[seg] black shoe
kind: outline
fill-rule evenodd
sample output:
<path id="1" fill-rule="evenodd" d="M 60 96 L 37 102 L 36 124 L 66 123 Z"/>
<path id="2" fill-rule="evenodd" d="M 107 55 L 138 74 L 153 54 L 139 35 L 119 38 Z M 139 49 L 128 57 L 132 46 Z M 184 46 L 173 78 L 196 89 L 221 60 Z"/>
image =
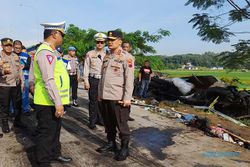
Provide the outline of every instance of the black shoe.
<path id="1" fill-rule="evenodd" d="M 37 166 L 40 167 L 53 167 L 49 164 L 51 163 L 37 163 Z"/>
<path id="2" fill-rule="evenodd" d="M 60 156 L 53 159 L 53 161 L 56 161 L 62 163 L 68 163 L 72 161 L 72 158 L 68 157 Z"/>
<path id="3" fill-rule="evenodd" d="M 68 104 L 67 106 L 66 104 L 66 108 L 71 108 L 72 106 L 72 104 Z"/>
<path id="4" fill-rule="evenodd" d="M 15 117 L 15 113 L 9 113 L 8 116 L 12 118 Z"/>
<path id="5" fill-rule="evenodd" d="M 22 114 L 25 116 L 31 116 L 31 112 L 29 111 L 25 112 Z"/>
<path id="6" fill-rule="evenodd" d="M 20 128 L 27 128 L 27 125 L 26 125 L 19 120 L 15 120 L 13 124 L 15 126 L 13 127 Z"/>
<path id="7" fill-rule="evenodd" d="M 8 119 L 2 119 L 2 132 L 5 133 L 9 133 L 10 131 L 9 124 L 8 123 Z"/>
<path id="8" fill-rule="evenodd" d="M 97 129 L 96 125 L 89 124 L 88 127 L 93 130 Z"/>
<path id="9" fill-rule="evenodd" d="M 135 121 L 135 119 L 130 117 L 129 115 L 128 121 Z"/>
<path id="10" fill-rule="evenodd" d="M 72 106 L 73 105 L 74 107 L 78 107 L 79 106 L 76 100 L 73 100 Z"/>
<path id="11" fill-rule="evenodd" d="M 96 124 L 100 126 L 104 126 L 104 123 L 102 122 L 97 122 Z"/>
<path id="12" fill-rule="evenodd" d="M 111 151 L 116 152 L 117 150 L 117 146 L 115 141 L 108 141 L 108 143 L 97 149 L 95 150 L 100 153 L 109 152 Z"/>
<path id="13" fill-rule="evenodd" d="M 122 140 L 121 146 L 121 150 L 119 150 L 119 152 L 115 155 L 114 159 L 118 161 L 122 161 L 126 160 L 129 155 L 129 151 L 128 147 L 129 143 L 129 140 Z"/>

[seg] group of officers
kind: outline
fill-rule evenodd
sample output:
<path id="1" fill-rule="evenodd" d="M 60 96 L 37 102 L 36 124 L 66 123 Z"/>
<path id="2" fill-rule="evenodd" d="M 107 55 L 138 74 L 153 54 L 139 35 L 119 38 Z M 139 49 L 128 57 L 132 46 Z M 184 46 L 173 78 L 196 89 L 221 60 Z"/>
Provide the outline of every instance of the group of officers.
<path id="1" fill-rule="evenodd" d="M 121 31 L 109 31 L 106 35 L 102 33 L 97 33 L 94 37 L 96 44 L 96 48 L 86 54 L 83 76 L 84 82 L 84 87 L 89 93 L 89 128 L 95 129 L 97 124 L 104 125 L 107 136 L 107 143 L 96 150 L 100 153 L 113 151 L 115 154 L 114 159 L 118 161 L 124 161 L 129 155 L 129 150 L 130 130 L 127 122 L 129 118 L 130 108 L 134 84 L 134 58 L 129 52 L 131 48 L 129 43 L 122 41 L 123 35 Z M 70 104 L 70 85 L 75 84 L 77 88 L 78 73 L 73 66 L 77 66 L 75 54 L 76 48 L 69 48 L 69 53 L 70 57 L 62 57 L 57 48 L 62 45 L 64 34 L 65 22 L 61 23 L 49 23 L 41 24 L 44 28 L 44 41 L 39 47 L 34 55 L 29 74 L 29 88 L 34 97 L 34 108 L 38 119 L 35 153 L 38 166 L 50 166 L 51 161 L 66 162 L 71 162 L 72 158 L 63 156 L 61 153 L 60 134 L 62 118 L 65 112 L 65 107 Z M 4 63 L 0 63 L 0 117 L 2 120 L 2 128 L 4 133 L 9 133 L 7 114 L 9 112 L 10 98 L 13 102 L 15 109 L 21 106 L 16 100 L 21 99 L 16 95 L 20 95 L 20 91 L 24 86 L 23 71 L 18 56 L 12 52 L 12 39 L 6 38 L 1 40 L 2 47 L 3 49 L 0 56 Z M 17 109 L 14 125 L 22 125 L 20 117 L 21 113 L 21 109 Z M 76 101 L 77 97 L 77 89 L 72 88 L 72 93 L 73 105 L 78 106 Z M 121 146 L 118 150 L 116 140 L 117 128 L 119 131 L 119 137 L 121 141 Z M 65 63 L 65 59 L 71 61 L 71 64 Z M 108 51 L 104 48 L 107 42 Z"/>

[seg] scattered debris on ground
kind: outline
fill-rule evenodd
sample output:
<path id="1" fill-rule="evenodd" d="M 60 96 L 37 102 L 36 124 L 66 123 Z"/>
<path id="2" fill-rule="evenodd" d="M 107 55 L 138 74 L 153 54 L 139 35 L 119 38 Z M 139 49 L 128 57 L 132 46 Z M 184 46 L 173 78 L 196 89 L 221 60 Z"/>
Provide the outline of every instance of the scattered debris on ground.
<path id="1" fill-rule="evenodd" d="M 147 99 L 145 100 L 141 100 L 135 99 L 132 104 L 138 105 L 144 107 L 144 109 L 149 111 L 158 113 L 169 118 L 177 118 L 178 121 L 184 123 L 185 125 L 197 128 L 203 131 L 207 135 L 213 137 L 218 137 L 228 142 L 250 149 L 250 131 L 249 127 L 241 123 L 240 125 L 236 124 L 233 118 L 229 119 L 226 117 L 220 117 L 224 115 L 217 115 L 215 109 L 211 108 L 211 111 L 205 111 L 200 109 L 194 108 L 188 105 L 183 104 L 179 101 L 166 101 L 159 102 L 155 99 L 151 100 Z M 208 110 L 208 107 L 203 108 Z"/>
<path id="2" fill-rule="evenodd" d="M 167 79 L 152 78 L 149 87 L 148 94 L 148 98 L 155 99 L 160 102 L 167 100 L 170 101 L 174 101 L 178 100 L 185 104 L 200 106 L 209 106 L 216 98 L 217 100 L 214 105 L 214 109 L 231 117 L 238 118 L 236 119 L 250 118 L 250 91 L 242 90 L 243 91 L 238 91 L 235 86 L 230 86 L 223 82 L 217 79 L 213 76 L 194 76 L 179 78 L 165 78 Z M 134 94 L 135 96 L 137 91 L 140 86 L 138 82 L 135 82 L 135 89 Z"/>

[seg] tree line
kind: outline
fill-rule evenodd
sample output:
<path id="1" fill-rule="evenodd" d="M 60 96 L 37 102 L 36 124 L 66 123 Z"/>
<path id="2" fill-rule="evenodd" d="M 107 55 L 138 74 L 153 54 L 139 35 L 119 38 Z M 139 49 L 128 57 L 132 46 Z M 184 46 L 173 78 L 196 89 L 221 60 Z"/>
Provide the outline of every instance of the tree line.
<path id="1" fill-rule="evenodd" d="M 211 52 L 207 52 L 203 54 L 191 54 L 176 55 L 168 57 L 166 56 L 155 55 L 156 51 L 153 46 L 150 46 L 150 43 L 158 43 L 162 39 L 170 35 L 170 33 L 168 30 L 160 29 L 151 34 L 147 31 L 138 30 L 134 32 L 123 32 L 124 40 L 130 42 L 133 48 L 132 53 L 136 59 L 136 66 L 141 66 L 146 59 L 150 61 L 152 68 L 156 70 L 169 69 L 174 69 L 181 68 L 184 64 L 188 63 L 192 63 L 192 65 L 199 67 L 206 67 L 208 68 L 222 66 L 225 68 L 234 69 L 241 69 L 243 68 L 250 69 L 250 41 L 242 41 L 235 45 L 232 45 L 235 47 L 235 51 L 231 52 L 223 52 L 218 54 Z M 88 51 L 93 50 L 95 46 L 95 42 L 93 36 L 99 31 L 92 29 L 82 29 L 72 24 L 66 29 L 66 34 L 64 38 L 64 42 L 62 46 L 64 53 L 66 53 L 69 46 L 75 46 L 77 49 L 77 53 L 79 60 L 83 59 Z M 150 54 L 154 56 L 144 56 Z M 118 30 L 122 31 L 121 29 Z"/>
<path id="2" fill-rule="evenodd" d="M 211 52 L 207 52 L 203 54 L 194 54 L 188 53 L 190 54 L 185 54 L 170 56 L 159 56 L 161 55 L 153 56 L 146 56 L 138 55 L 140 56 L 135 56 L 136 60 L 136 66 L 142 66 L 145 60 L 149 60 L 152 68 L 155 70 L 174 69 L 182 68 L 182 66 L 188 63 L 191 63 L 193 66 L 200 67 L 210 68 L 215 67 L 219 67 L 223 65 L 222 62 L 218 61 L 219 59 L 219 54 Z"/>
<path id="3" fill-rule="evenodd" d="M 131 43 L 133 49 L 132 50 L 132 54 L 135 55 L 155 54 L 156 52 L 157 51 L 153 47 L 148 44 L 151 43 L 156 43 L 158 42 L 165 37 L 170 35 L 170 33 L 168 30 L 160 29 L 156 31 L 153 33 L 149 33 L 148 31 L 144 31 L 138 30 L 134 32 L 124 32 L 120 29 L 116 29 L 123 32 L 123 40 Z M 77 53 L 79 57 L 80 58 L 85 56 L 88 51 L 93 50 L 95 46 L 95 42 L 93 38 L 93 36 L 99 31 L 92 29 L 82 29 L 72 24 L 70 24 L 68 28 L 66 30 L 66 34 L 64 38 L 64 42 L 62 46 L 63 51 L 67 53 L 67 48 L 70 46 L 75 46 L 77 49 Z M 102 32 L 105 33 L 107 32 Z"/>

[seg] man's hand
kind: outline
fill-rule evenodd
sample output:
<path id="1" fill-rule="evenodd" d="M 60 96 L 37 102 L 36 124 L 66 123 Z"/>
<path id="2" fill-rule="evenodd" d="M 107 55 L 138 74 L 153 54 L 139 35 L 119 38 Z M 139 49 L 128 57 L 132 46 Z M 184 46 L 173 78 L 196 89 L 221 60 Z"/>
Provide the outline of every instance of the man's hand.
<path id="1" fill-rule="evenodd" d="M 119 105 L 120 104 L 124 107 L 129 107 L 131 104 L 131 100 L 121 100 L 123 101 L 118 101 Z"/>
<path id="2" fill-rule="evenodd" d="M 9 69 L 4 69 L 3 71 L 5 76 L 6 75 L 11 74 L 11 70 Z"/>
<path id="3" fill-rule="evenodd" d="M 0 60 L 0 67 L 1 69 L 3 65 L 3 61 L 1 60 Z"/>
<path id="4" fill-rule="evenodd" d="M 33 96 L 34 92 L 34 84 L 32 83 L 33 84 L 29 84 L 29 90 Z"/>
<path id="5" fill-rule="evenodd" d="M 90 87 L 89 83 L 84 82 L 84 87 L 86 90 L 90 89 Z"/>
<path id="6" fill-rule="evenodd" d="M 21 89 L 23 93 L 25 91 L 25 87 L 24 83 L 21 83 Z"/>
<path id="7" fill-rule="evenodd" d="M 97 98 L 97 102 L 98 100 L 99 102 L 103 100 L 98 96 Z"/>
<path id="8" fill-rule="evenodd" d="M 56 110 L 55 115 L 57 118 L 62 117 L 64 113 L 64 109 L 63 105 L 57 105 L 59 106 L 55 106 Z"/>

